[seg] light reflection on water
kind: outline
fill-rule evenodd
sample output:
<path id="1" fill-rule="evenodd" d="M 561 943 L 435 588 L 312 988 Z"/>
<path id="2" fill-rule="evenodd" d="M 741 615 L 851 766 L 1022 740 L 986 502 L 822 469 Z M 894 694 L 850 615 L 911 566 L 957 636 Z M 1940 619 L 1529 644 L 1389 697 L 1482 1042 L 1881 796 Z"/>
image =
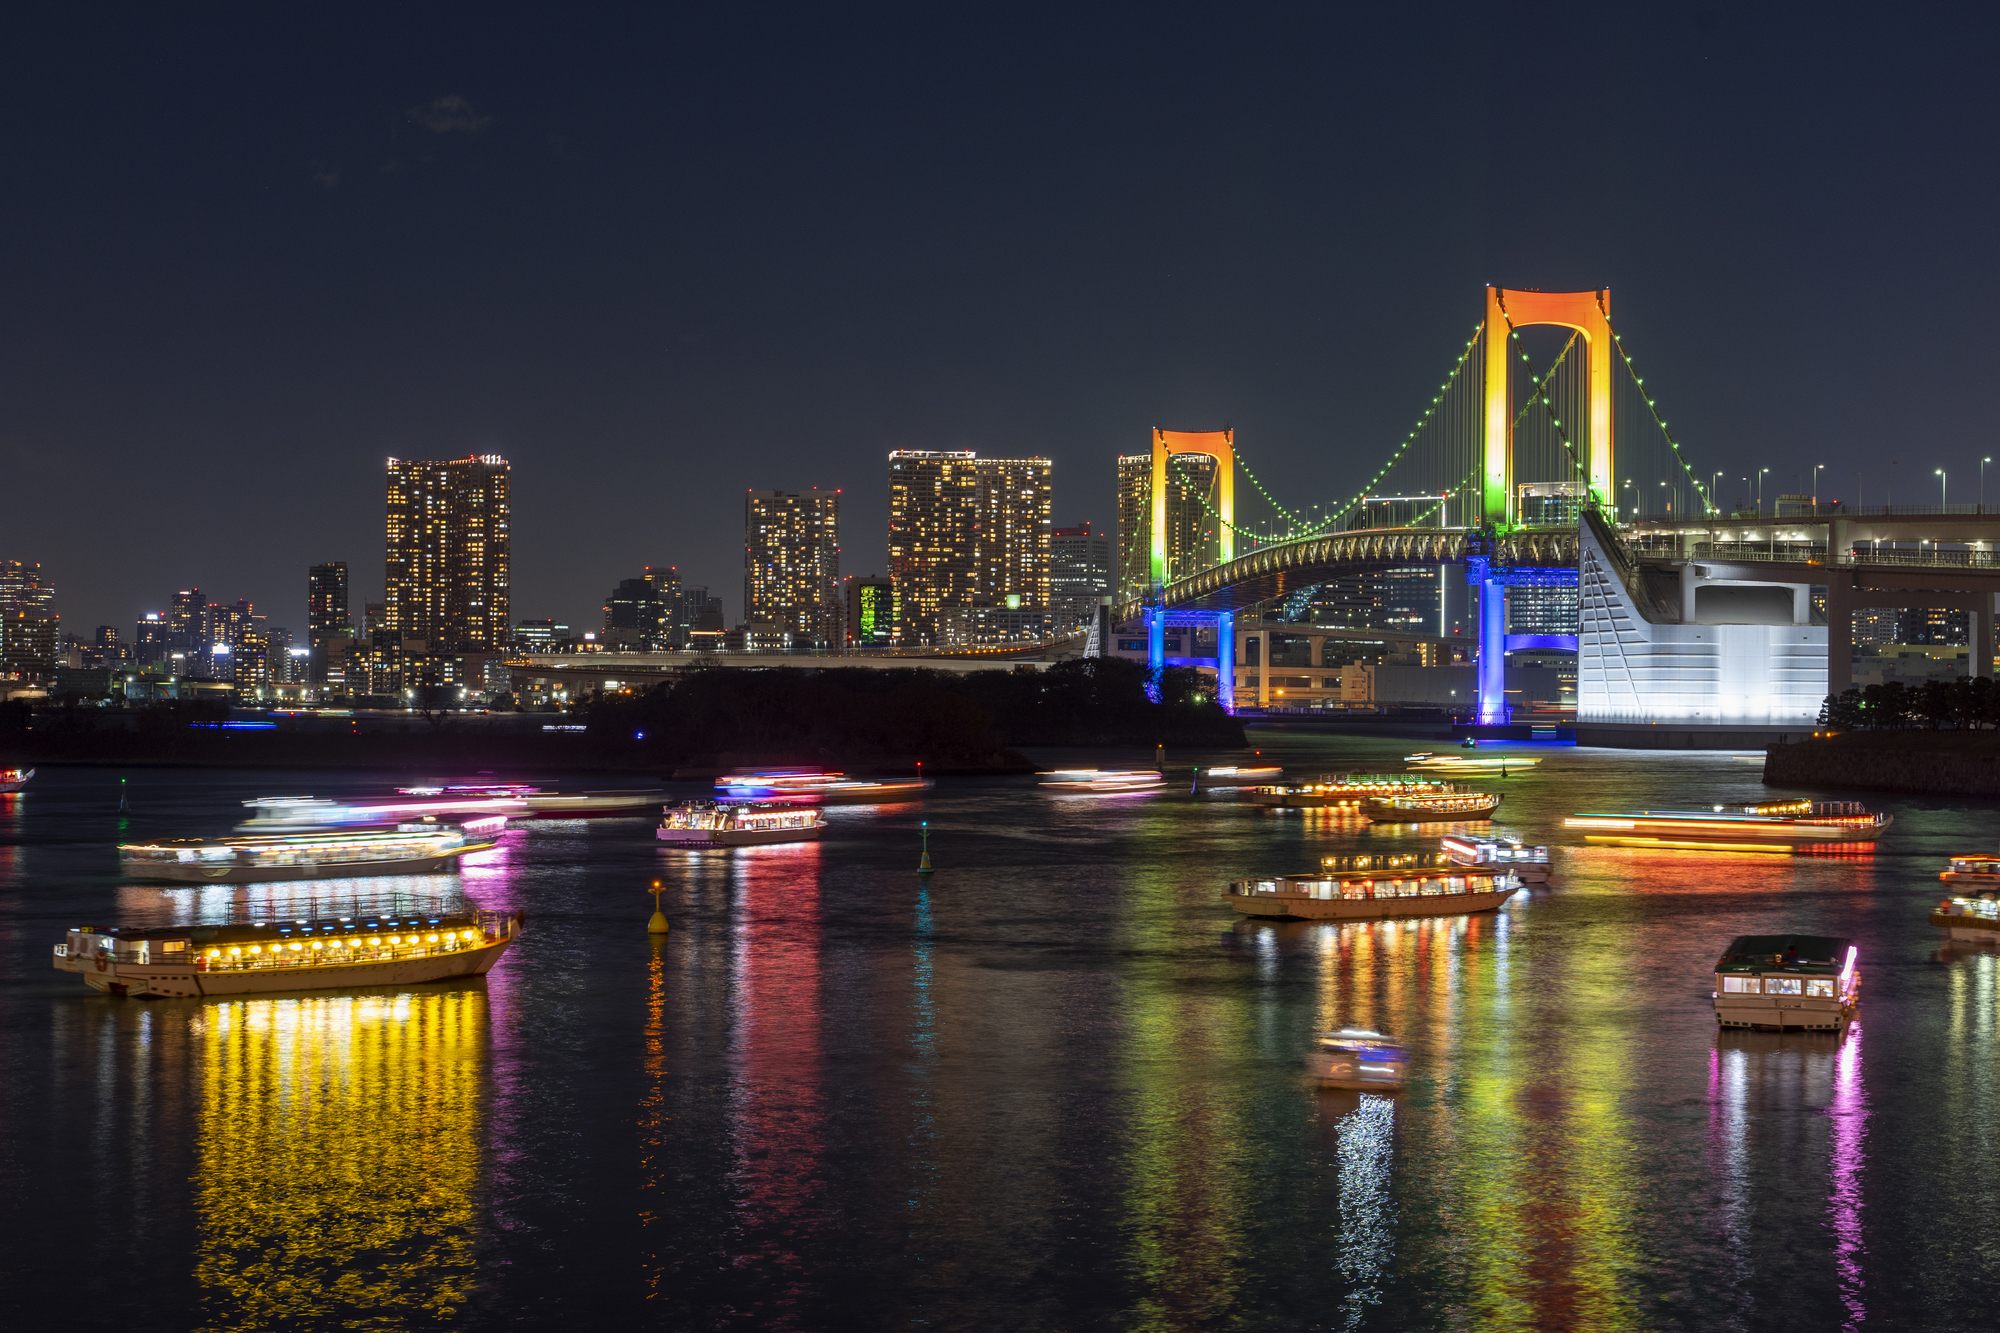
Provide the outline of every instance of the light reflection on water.
<path id="1" fill-rule="evenodd" d="M 640 824 L 523 829 L 463 875 L 167 891 L 117 883 L 103 853 L 113 828 L 102 793 L 70 800 L 60 780 L 0 824 L 0 938 L 24 982 L 0 993 L 0 1204 L 23 1272 L 117 1271 L 208 1327 L 571 1327 L 598 1314 L 692 1328 L 1978 1328 L 2000 1278 L 1970 1259 L 2000 1222 L 1979 1167 L 2000 1144 L 2000 956 L 1938 941 L 1925 922 L 1939 857 L 1987 842 L 1988 809 L 1900 805 L 1894 846 L 1854 861 L 1649 853 L 1565 844 L 1555 824 L 1571 808 L 1761 796 L 1754 769 L 1718 757 L 1561 755 L 1507 785 L 1508 826 L 1556 847 L 1556 878 L 1485 916 L 1354 924 L 1239 922 L 1220 895 L 1227 878 L 1302 869 L 1324 854 L 1434 844 L 1436 830 L 1374 829 L 1342 811 L 1260 811 L 1226 795 L 1053 801 L 1029 784 L 943 784 L 918 806 L 836 812 L 822 843 L 702 854 L 659 848 Z M 362 994 L 140 1004 L 94 996 L 48 970 L 47 947 L 74 921 L 307 917 L 370 894 L 415 900 L 447 893 L 529 916 L 522 944 L 483 982 Z M 1715 1032 L 1708 968 L 1731 935 L 1797 927 L 1862 940 L 1867 1039 Z M 1397 1034 L 1411 1054 L 1412 1086 L 1386 1099 L 1317 1091 L 1302 1066 L 1314 1034 L 1352 1022 Z M 129 1330 L 189 1326 L 164 1301 L 104 1310 Z M 243 792 L 189 783 L 188 818 L 226 818 Z M 665 941 L 644 934 L 656 877 L 675 928 Z M 935 877 L 916 878 L 917 819 L 930 820 Z M 145 818 L 172 823 L 151 791 Z"/>

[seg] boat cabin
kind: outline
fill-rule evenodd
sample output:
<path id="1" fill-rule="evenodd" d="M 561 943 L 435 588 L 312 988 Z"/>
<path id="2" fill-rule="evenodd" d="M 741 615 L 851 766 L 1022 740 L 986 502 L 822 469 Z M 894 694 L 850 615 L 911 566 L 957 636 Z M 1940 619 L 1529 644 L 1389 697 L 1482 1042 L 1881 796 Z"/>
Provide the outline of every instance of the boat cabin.
<path id="1" fill-rule="evenodd" d="M 1718 1022 L 1725 1027 L 1839 1031 L 1852 1016 L 1858 1003 L 1859 977 L 1856 946 L 1846 938 L 1803 935 L 1742 936 L 1732 941 L 1716 965 L 1714 1000 Z"/>

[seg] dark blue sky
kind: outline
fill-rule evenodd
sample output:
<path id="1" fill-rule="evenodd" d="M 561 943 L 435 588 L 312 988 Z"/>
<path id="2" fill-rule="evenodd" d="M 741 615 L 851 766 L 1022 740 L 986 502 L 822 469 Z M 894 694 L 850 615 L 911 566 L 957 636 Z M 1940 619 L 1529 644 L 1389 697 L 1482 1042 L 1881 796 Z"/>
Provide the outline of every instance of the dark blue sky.
<path id="1" fill-rule="evenodd" d="M 501 452 L 515 463 L 515 614 L 592 623 L 604 591 L 648 562 L 673 562 L 739 610 L 743 489 L 843 486 L 847 570 L 881 570 L 888 449 L 939 446 L 1054 458 L 1058 521 L 1111 520 L 1112 457 L 1143 446 L 1148 428 L 1235 425 L 1247 459 L 1302 504 L 1351 491 L 1406 430 L 1481 313 L 1481 285 L 1614 289 L 1614 315 L 1698 469 L 1828 465 L 1873 490 L 1888 471 L 1965 475 L 1995 444 L 1996 173 L 1991 8 L 1659 7 L 803 7 L 14 8 L 0 24 L 0 555 L 43 561 L 69 629 L 130 620 L 191 583 L 302 630 L 306 565 L 345 557 L 363 595 L 380 596 L 384 457 Z"/>

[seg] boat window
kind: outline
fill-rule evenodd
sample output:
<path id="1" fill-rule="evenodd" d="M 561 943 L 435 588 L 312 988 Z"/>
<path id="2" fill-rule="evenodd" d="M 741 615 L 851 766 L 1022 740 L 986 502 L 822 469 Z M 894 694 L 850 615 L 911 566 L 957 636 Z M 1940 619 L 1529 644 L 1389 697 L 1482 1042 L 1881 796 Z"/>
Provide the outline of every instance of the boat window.
<path id="1" fill-rule="evenodd" d="M 1834 983 L 1832 979 L 1808 979 L 1805 984 L 1805 994 L 1810 997 L 1834 998 Z"/>
<path id="2" fill-rule="evenodd" d="M 1764 980 L 1765 984 L 1765 994 L 1798 995 L 1803 993 L 1803 979 L 1796 977 L 1766 976 Z"/>
<path id="3" fill-rule="evenodd" d="M 1758 979 L 1754 977 L 1738 976 L 1725 976 L 1722 980 L 1722 990 L 1726 993 L 1758 993 L 1760 989 Z"/>

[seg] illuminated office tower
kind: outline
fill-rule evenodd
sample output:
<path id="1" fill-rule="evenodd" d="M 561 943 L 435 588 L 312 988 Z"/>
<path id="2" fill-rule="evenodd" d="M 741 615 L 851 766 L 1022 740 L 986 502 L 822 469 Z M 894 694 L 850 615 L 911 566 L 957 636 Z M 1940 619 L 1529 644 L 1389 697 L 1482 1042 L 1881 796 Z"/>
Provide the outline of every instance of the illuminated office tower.
<path id="1" fill-rule="evenodd" d="M 154 611 L 144 613 L 143 618 L 136 623 L 131 656 L 132 660 L 142 665 L 150 665 L 166 661 L 170 651 L 168 637 L 166 613 Z"/>
<path id="2" fill-rule="evenodd" d="M 490 455 L 443 461 L 388 460 L 385 629 L 392 640 L 423 642 L 429 652 L 498 651 L 510 639 L 510 465 L 500 456 Z"/>
<path id="3" fill-rule="evenodd" d="M 310 680 L 323 683 L 328 679 L 329 645 L 336 640 L 354 640 L 356 635 L 349 608 L 348 567 L 344 560 L 309 566 L 308 603 L 308 656 Z"/>
<path id="4" fill-rule="evenodd" d="M 1109 534 L 1093 532 L 1088 521 L 1078 527 L 1052 530 L 1050 540 L 1050 606 L 1057 614 L 1059 628 L 1065 628 L 1089 622 L 1102 598 L 1109 595 L 1112 558 Z"/>
<path id="5" fill-rule="evenodd" d="M 197 649 L 202 635 L 204 607 L 201 591 L 197 588 L 177 591 L 171 601 L 167 619 L 167 635 L 171 649 L 189 657 Z"/>
<path id="6" fill-rule="evenodd" d="M 793 643 L 822 649 L 837 646 L 843 637 L 838 545 L 839 490 L 823 492 L 816 488 L 800 495 L 773 491 L 748 491 L 745 508 L 744 624 L 772 626 L 791 635 Z"/>
<path id="7" fill-rule="evenodd" d="M 1050 593 L 1049 539 L 1052 502 L 1051 461 L 1045 458 L 979 459 L 973 451 L 897 451 L 890 454 L 889 556 L 898 643 L 926 647 L 944 642 L 943 624 L 952 612 L 1047 610 Z"/>
<path id="8" fill-rule="evenodd" d="M 1217 505 L 1218 460 L 1210 455 L 1174 454 L 1169 463 L 1169 491 L 1166 507 L 1166 575 L 1168 582 L 1216 564 L 1220 551 Z M 1144 597 L 1150 577 L 1152 529 L 1152 455 L 1120 456 L 1117 461 L 1117 598 L 1121 601 Z"/>
<path id="9" fill-rule="evenodd" d="M 893 644 L 895 623 L 893 581 L 886 576 L 848 576 L 844 581 L 844 600 L 846 615 L 846 651 L 853 651 Z"/>

